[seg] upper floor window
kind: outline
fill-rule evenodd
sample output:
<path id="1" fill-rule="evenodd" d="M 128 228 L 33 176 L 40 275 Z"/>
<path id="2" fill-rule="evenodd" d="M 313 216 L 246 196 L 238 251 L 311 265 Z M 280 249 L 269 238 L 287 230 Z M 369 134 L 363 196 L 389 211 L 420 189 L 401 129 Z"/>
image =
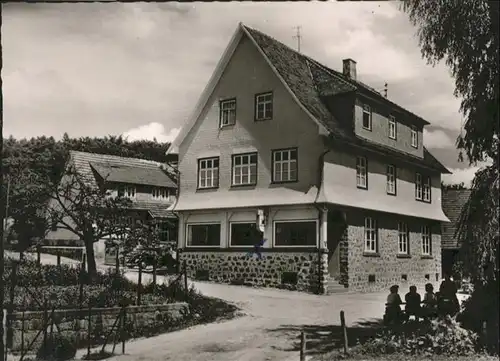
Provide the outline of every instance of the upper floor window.
<path id="1" fill-rule="evenodd" d="M 422 176 L 420 173 L 416 173 L 415 176 L 415 199 L 418 200 L 422 200 Z"/>
<path id="2" fill-rule="evenodd" d="M 198 188 L 202 189 L 211 188 L 217 188 L 219 185 L 219 157 L 212 158 L 198 159 Z"/>
<path id="3" fill-rule="evenodd" d="M 365 242 L 364 251 L 368 253 L 376 253 L 378 248 L 377 241 L 378 243 L 378 235 L 377 224 L 375 219 L 370 217 L 366 217 L 365 220 L 364 234 L 364 238 Z"/>
<path id="4" fill-rule="evenodd" d="M 431 233 L 430 227 L 426 225 L 425 225 L 423 226 L 422 227 L 421 233 L 422 239 L 422 254 L 425 255 L 431 255 L 432 250 Z"/>
<path id="5" fill-rule="evenodd" d="M 245 154 L 233 155 L 232 168 L 232 186 L 245 185 L 255 185 L 257 182 L 257 153 L 251 153 Z"/>
<path id="6" fill-rule="evenodd" d="M 394 139 L 396 139 L 396 121 L 395 117 L 391 115 L 392 116 L 389 116 L 388 124 L 389 132 L 388 134 L 389 138 Z"/>
<path id="7" fill-rule="evenodd" d="M 356 184 L 358 188 L 362 188 L 366 189 L 367 187 L 367 161 L 365 157 L 359 156 L 357 157 L 356 166 Z"/>
<path id="8" fill-rule="evenodd" d="M 396 170 L 395 166 L 391 165 L 387 165 L 387 180 L 386 189 L 387 193 L 392 195 L 396 195 Z"/>
<path id="9" fill-rule="evenodd" d="M 227 99 L 229 100 L 224 100 L 220 101 L 220 127 L 228 126 L 230 125 L 234 125 L 236 120 L 236 99 Z"/>
<path id="10" fill-rule="evenodd" d="M 371 130 L 372 128 L 372 111 L 369 105 L 365 104 L 364 106 L 363 104 L 363 115 L 362 124 L 364 129 Z"/>
<path id="11" fill-rule="evenodd" d="M 273 167 L 272 181 L 277 183 L 282 182 L 296 182 L 298 179 L 298 169 L 297 165 L 298 161 L 298 152 L 297 148 L 291 148 L 287 149 L 283 149 L 272 151 Z"/>
<path id="12" fill-rule="evenodd" d="M 121 197 L 131 198 L 135 198 L 136 194 L 136 190 L 135 186 L 129 185 L 123 185 L 118 188 L 118 196 Z"/>
<path id="13" fill-rule="evenodd" d="M 431 202 L 431 180 L 429 176 L 425 176 L 427 177 L 423 177 L 423 200 L 427 202 Z"/>
<path id="14" fill-rule="evenodd" d="M 398 225 L 398 254 L 409 254 L 409 233 L 407 224 L 403 222 L 399 222 Z"/>
<path id="15" fill-rule="evenodd" d="M 168 188 L 160 187 L 156 187 L 152 189 L 152 198 L 156 200 L 165 200 L 170 199 L 170 193 Z"/>
<path id="16" fill-rule="evenodd" d="M 255 120 L 258 121 L 264 120 L 268 120 L 272 119 L 273 115 L 273 92 L 266 92 L 268 93 L 257 94 L 255 97 Z"/>
<path id="17" fill-rule="evenodd" d="M 411 146 L 417 148 L 418 148 L 418 135 L 417 128 L 415 126 L 411 126 Z"/>

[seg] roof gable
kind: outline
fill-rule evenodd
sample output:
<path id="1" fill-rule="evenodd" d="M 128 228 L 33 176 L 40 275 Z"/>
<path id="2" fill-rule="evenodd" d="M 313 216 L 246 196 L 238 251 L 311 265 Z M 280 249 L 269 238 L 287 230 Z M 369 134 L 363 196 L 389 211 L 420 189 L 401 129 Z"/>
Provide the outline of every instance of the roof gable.
<path id="1" fill-rule="evenodd" d="M 462 210 L 469 199 L 471 194 L 471 189 L 445 189 L 442 190 L 442 207 L 443 211 L 450 221 L 450 224 L 443 225 L 442 236 L 442 244 L 443 248 L 454 248 L 458 247 L 458 243 L 455 237 L 455 233 L 458 225 L 458 223 Z"/>

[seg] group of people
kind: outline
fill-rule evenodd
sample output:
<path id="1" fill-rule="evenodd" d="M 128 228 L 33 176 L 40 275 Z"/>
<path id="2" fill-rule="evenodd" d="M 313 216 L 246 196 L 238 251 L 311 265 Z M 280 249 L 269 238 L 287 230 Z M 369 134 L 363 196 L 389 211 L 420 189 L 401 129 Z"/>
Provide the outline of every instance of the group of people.
<path id="1" fill-rule="evenodd" d="M 453 316 L 459 311 L 460 305 L 457 296 L 457 288 L 455 284 L 451 279 L 449 275 L 445 275 L 444 279 L 440 286 L 439 292 L 434 293 L 434 286 L 430 283 L 425 284 L 425 292 L 423 300 L 417 290 L 417 286 L 410 286 L 409 291 L 405 296 L 405 302 L 403 302 L 399 294 L 399 286 L 393 285 L 390 289 L 390 293 L 387 298 L 386 309 L 386 313 L 383 319 L 388 323 L 408 320 L 412 315 L 417 321 L 421 318 L 425 319 L 436 316 L 440 314 Z M 400 306 L 405 304 L 405 310 L 403 313 Z"/>

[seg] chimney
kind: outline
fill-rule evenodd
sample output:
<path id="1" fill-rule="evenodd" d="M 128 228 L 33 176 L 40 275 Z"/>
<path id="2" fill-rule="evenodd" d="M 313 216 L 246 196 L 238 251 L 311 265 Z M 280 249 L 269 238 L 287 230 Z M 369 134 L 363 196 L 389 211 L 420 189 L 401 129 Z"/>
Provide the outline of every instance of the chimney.
<path id="1" fill-rule="evenodd" d="M 354 80 L 356 80 L 356 62 L 353 60 L 349 58 L 343 60 L 343 74 L 348 78 Z"/>

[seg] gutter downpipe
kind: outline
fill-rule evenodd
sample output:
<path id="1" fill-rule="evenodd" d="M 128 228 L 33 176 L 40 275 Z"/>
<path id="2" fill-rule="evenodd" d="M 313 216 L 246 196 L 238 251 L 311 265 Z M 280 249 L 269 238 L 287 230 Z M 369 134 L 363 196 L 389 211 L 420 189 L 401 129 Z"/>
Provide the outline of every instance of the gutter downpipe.
<path id="1" fill-rule="evenodd" d="M 319 156 L 318 163 L 319 167 L 318 168 L 318 180 L 319 178 L 318 191 L 315 200 L 313 204 L 318 211 L 319 224 L 322 225 L 322 214 L 323 210 L 318 204 L 318 200 L 322 185 L 323 185 L 323 175 L 324 159 L 325 155 L 332 150 L 328 148 Z M 318 248 L 318 294 L 326 294 L 326 290 L 323 284 L 324 277 L 322 263 L 322 256 L 325 252 L 325 248 L 323 247 L 324 241 L 320 238 L 321 242 Z"/>

